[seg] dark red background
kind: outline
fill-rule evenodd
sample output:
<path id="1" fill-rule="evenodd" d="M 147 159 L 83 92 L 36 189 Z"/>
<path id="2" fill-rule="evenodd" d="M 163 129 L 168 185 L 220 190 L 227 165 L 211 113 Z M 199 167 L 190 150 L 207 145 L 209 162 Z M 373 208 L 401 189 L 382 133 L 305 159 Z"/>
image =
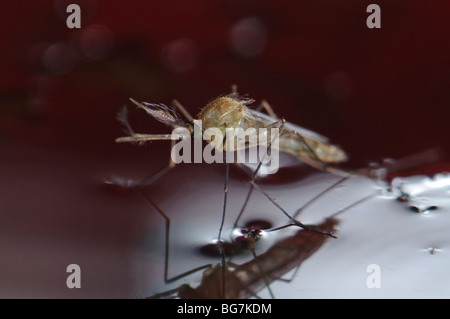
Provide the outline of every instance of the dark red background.
<path id="1" fill-rule="evenodd" d="M 213 97 L 227 92 L 232 83 L 238 84 L 241 92 L 259 100 L 264 98 L 271 102 L 278 114 L 293 122 L 320 132 L 343 146 L 358 165 L 385 157 L 399 157 L 439 145 L 448 151 L 447 130 L 450 84 L 449 5 L 444 1 L 381 1 L 382 29 L 366 28 L 366 1 L 348 1 L 341 3 L 330 1 L 297 3 L 260 1 L 128 1 L 78 1 L 82 8 L 82 30 L 68 29 L 65 25 L 65 6 L 71 1 L 30 1 L 26 6 L 18 3 L 3 4 L 1 78 L 3 135 L 8 139 L 19 139 L 28 143 L 38 143 L 29 131 L 30 127 L 46 129 L 46 143 L 58 143 L 62 138 L 66 144 L 82 142 L 85 148 L 90 144 L 100 151 L 112 145 L 112 138 L 119 134 L 117 124 L 112 120 L 117 110 L 130 96 L 147 101 L 169 103 L 174 98 L 180 99 L 194 114 Z M 71 41 L 75 47 L 77 34 L 95 24 L 100 24 L 109 29 L 114 40 L 110 53 L 101 60 L 93 60 L 79 55 L 71 72 L 56 75 L 50 74 L 40 62 L 44 50 L 53 43 Z M 256 17 L 266 32 L 267 44 L 261 54 L 248 58 L 233 51 L 230 33 L 233 26 L 247 17 Z M 191 39 L 197 53 L 196 65 L 186 73 L 173 73 L 164 65 L 164 45 L 180 39 Z M 337 99 L 330 94 L 330 85 L 337 90 L 345 90 L 345 98 Z M 339 78 L 329 84 L 329 76 L 337 72 L 346 74 L 342 84 Z M 25 110 L 38 117 L 35 121 L 23 120 Z M 29 100 L 38 97 L 45 100 L 37 106 L 30 104 Z M 96 136 L 89 142 L 88 136 Z M 41 80 L 38 88 L 37 77 Z"/>
<path id="2" fill-rule="evenodd" d="M 228 92 L 231 84 L 238 84 L 240 92 L 258 100 L 267 99 L 278 114 L 289 121 L 321 133 L 343 147 L 351 157 L 348 167 L 360 167 L 387 157 L 398 158 L 435 147 L 443 151 L 442 162 L 427 169 L 434 173 L 447 170 L 450 151 L 448 124 L 450 117 L 450 5 L 448 1 L 375 1 L 381 8 L 381 29 L 368 29 L 366 7 L 374 1 L 169 1 L 22 1 L 2 3 L 0 25 L 1 52 L 0 65 L 0 145 L 3 199 L 14 203 L 3 206 L 9 215 L 14 215 L 13 206 L 25 216 L 33 210 L 33 222 L 46 221 L 41 233 L 51 233 L 62 227 L 70 232 L 72 226 L 44 214 L 43 202 L 59 201 L 62 207 L 75 204 L 62 198 L 61 192 L 77 194 L 84 187 L 80 175 L 98 181 L 113 174 L 145 175 L 166 162 L 168 147 L 164 142 L 141 148 L 115 144 L 114 139 L 123 133 L 115 118 L 118 110 L 129 98 L 169 104 L 176 97 L 194 114 L 212 98 Z M 232 44 L 233 28 L 242 21 L 256 21 L 256 35 L 266 40 L 260 52 L 251 56 L 242 55 Z M 169 133 L 168 129 L 131 107 L 130 120 L 140 132 Z M 82 29 L 67 29 L 65 8 L 70 3 L 79 3 L 82 10 Z M 120 247 L 130 236 L 119 221 L 107 231 Z M 176 43 L 188 43 L 186 51 L 175 51 L 175 55 L 187 69 L 175 72 L 168 51 Z M 99 214 L 103 218 L 107 213 L 92 209 L 91 198 L 73 196 L 85 215 Z M 106 49 L 97 57 L 89 57 L 80 47 L 81 41 L 87 41 L 89 49 L 106 40 Z M 65 51 L 50 55 L 49 47 L 61 44 Z M 242 36 L 251 47 L 255 36 L 244 32 Z M 41 190 L 47 187 L 57 188 L 51 196 Z M 99 27 L 104 32 L 97 36 L 89 32 Z M 89 159 L 94 165 L 78 162 L 80 158 Z M 23 186 L 35 181 L 35 189 Z M 55 181 L 60 181 L 63 186 L 55 187 Z M 98 231 L 92 225 L 92 235 Z M 15 238 L 23 236 L 19 230 Z M 34 196 L 42 202 L 33 202 Z M 10 275 L 11 268 L 3 271 Z"/>

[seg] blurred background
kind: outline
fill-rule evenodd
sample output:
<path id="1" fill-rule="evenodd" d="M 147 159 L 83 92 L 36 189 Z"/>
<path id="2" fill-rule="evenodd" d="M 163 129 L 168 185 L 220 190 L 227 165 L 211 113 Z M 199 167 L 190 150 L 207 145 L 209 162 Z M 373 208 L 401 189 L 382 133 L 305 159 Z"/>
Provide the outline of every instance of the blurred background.
<path id="1" fill-rule="evenodd" d="M 124 104 L 129 104 L 131 125 L 139 132 L 166 133 L 170 131 L 130 105 L 128 97 L 144 101 L 169 104 L 176 98 L 194 115 L 215 96 L 228 93 L 232 84 L 237 84 L 240 93 L 259 101 L 266 98 L 280 117 L 329 137 L 351 156 L 345 168 L 358 168 L 386 158 L 400 158 L 429 149 L 440 149 L 441 160 L 408 173 L 427 174 L 448 171 L 450 150 L 448 127 L 450 115 L 450 3 L 446 1 L 375 1 L 381 8 L 381 29 L 369 29 L 366 25 L 368 1 L 276 1 L 161 1 L 44 0 L 6 2 L 2 4 L 0 24 L 1 53 L 0 64 L 0 243 L 2 254 L 0 269 L 0 297 L 143 297 L 135 282 L 145 270 L 144 263 L 135 262 L 136 247 L 141 245 L 148 229 L 149 207 L 137 194 L 116 192 L 103 186 L 103 180 L 111 176 L 140 179 L 167 164 L 170 145 L 160 141 L 141 147 L 113 143 L 124 132 L 115 115 Z M 197 183 L 183 181 L 183 176 L 178 173 L 152 191 L 158 199 L 175 192 L 174 185 L 180 183 L 177 196 L 198 190 L 198 184 L 207 184 L 205 175 L 198 174 Z M 73 263 L 79 264 L 82 272 L 82 289 L 68 289 L 66 267 Z M 68 29 L 66 7 L 73 2 L 81 7 L 81 29 Z M 220 192 L 223 167 L 213 167 L 208 179 L 216 178 Z M 162 220 L 153 214 L 159 228 L 165 229 Z M 185 171 L 203 172 L 196 166 Z"/>

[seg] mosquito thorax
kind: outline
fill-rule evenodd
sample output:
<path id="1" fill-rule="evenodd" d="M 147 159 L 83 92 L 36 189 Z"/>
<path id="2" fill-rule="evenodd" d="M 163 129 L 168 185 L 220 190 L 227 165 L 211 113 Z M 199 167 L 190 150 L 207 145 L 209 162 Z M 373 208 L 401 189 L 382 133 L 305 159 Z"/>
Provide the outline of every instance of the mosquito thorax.
<path id="1" fill-rule="evenodd" d="M 246 106 L 252 101 L 229 96 L 222 96 L 213 100 L 206 105 L 198 115 L 198 119 L 202 121 L 203 130 L 210 128 L 217 128 L 221 130 L 224 136 L 226 128 L 235 128 L 242 127 L 245 116 L 244 117 Z"/>

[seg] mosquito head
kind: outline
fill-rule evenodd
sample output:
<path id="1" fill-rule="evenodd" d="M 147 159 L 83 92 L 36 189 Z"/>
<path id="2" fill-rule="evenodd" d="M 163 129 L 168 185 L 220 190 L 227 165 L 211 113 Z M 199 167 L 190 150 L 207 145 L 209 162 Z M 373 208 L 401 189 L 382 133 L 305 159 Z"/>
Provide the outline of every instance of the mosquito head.
<path id="1" fill-rule="evenodd" d="M 140 108 L 144 110 L 150 115 L 157 120 L 173 128 L 180 127 L 185 127 L 191 131 L 191 125 L 183 120 L 177 112 L 172 108 L 165 105 L 161 103 L 159 104 L 144 102 L 138 102 L 130 97 L 131 102 Z"/>
<path id="2" fill-rule="evenodd" d="M 242 122 L 245 117 L 245 110 L 247 105 L 253 102 L 253 100 L 240 98 L 235 94 L 231 94 L 231 95 L 219 97 L 208 103 L 201 111 L 198 115 L 198 119 L 202 121 L 202 126 L 203 130 L 210 128 L 218 128 L 225 134 L 226 128 L 237 128 L 242 127 Z"/>

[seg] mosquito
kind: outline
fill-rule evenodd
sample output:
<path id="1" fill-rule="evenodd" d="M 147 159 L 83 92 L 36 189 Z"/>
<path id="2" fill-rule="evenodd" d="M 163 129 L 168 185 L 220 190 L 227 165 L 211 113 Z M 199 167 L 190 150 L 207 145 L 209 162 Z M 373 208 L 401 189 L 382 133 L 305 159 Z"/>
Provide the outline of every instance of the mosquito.
<path id="1" fill-rule="evenodd" d="M 278 118 L 268 103 L 264 100 L 260 107 L 265 109 L 268 115 L 249 107 L 253 100 L 239 96 L 236 86 L 233 86 L 231 94 L 218 97 L 207 104 L 198 114 L 197 119 L 202 121 L 204 131 L 210 128 L 217 128 L 223 132 L 228 128 L 278 128 L 278 134 L 269 143 L 269 150 L 274 139 L 279 138 L 278 147 L 280 151 L 294 155 L 301 161 L 319 170 L 347 177 L 352 174 L 336 168 L 333 165 L 343 162 L 347 159 L 346 153 L 339 147 L 330 143 L 326 137 Z M 178 101 L 174 100 L 172 107 L 161 104 L 156 104 L 144 102 L 138 102 L 131 98 L 131 102 L 157 120 L 173 128 L 184 128 L 191 133 L 195 132 L 194 119 Z M 323 227 L 313 227 L 303 224 L 290 214 L 255 182 L 263 162 L 261 158 L 249 181 L 250 187 L 246 200 L 235 222 L 237 224 L 244 211 L 253 190 L 256 189 L 262 194 L 288 218 L 289 222 L 288 226 L 297 226 L 306 230 L 331 237 L 335 237 L 333 229 L 327 229 Z M 123 108 L 119 114 L 119 119 L 125 127 L 130 136 L 117 138 L 115 142 L 129 142 L 140 143 L 158 140 L 171 140 L 173 146 L 175 141 L 172 134 L 145 134 L 135 133 L 128 122 L 126 108 Z M 218 246 L 222 259 L 221 273 L 222 277 L 222 295 L 226 296 L 226 289 L 225 284 L 227 275 L 226 266 L 226 257 L 223 249 L 222 232 L 225 220 L 227 202 L 229 169 L 229 163 L 225 162 L 224 195 L 221 220 L 218 235 Z M 152 183 L 176 165 L 171 158 L 168 165 L 139 183 L 128 182 L 118 179 L 109 182 L 128 188 L 135 188 L 140 189 Z M 183 120 L 178 111 L 186 118 Z M 196 138 L 194 133 L 191 138 Z"/>
<path id="2" fill-rule="evenodd" d="M 255 100 L 239 96 L 236 86 L 232 86 L 231 94 L 215 98 L 204 107 L 197 116 L 196 120 L 201 121 L 203 133 L 210 128 L 218 128 L 225 137 L 227 128 L 239 128 L 245 130 L 252 128 L 256 129 L 280 127 L 278 147 L 280 151 L 294 155 L 301 161 L 315 168 L 326 171 L 339 172 L 330 168 L 328 164 L 338 164 L 347 160 L 349 156 L 338 146 L 330 143 L 329 139 L 315 132 L 285 121 L 283 118 L 279 119 L 269 104 L 263 100 L 259 108 L 264 108 L 269 115 L 249 107 Z M 138 102 L 130 97 L 131 102 L 159 121 L 173 128 L 185 128 L 192 134 L 194 130 L 194 118 L 177 100 L 173 101 L 172 108 L 162 104 L 156 104 L 145 102 Z M 144 142 L 158 140 L 173 140 L 172 134 L 140 134 L 134 132 L 128 122 L 125 108 L 119 113 L 119 118 L 131 136 L 117 138 L 115 142 Z M 183 120 L 176 110 L 180 111 L 188 121 Z M 207 136 L 208 142 L 212 142 L 212 138 Z M 227 145 L 223 144 L 224 151 Z"/>
<path id="3" fill-rule="evenodd" d="M 330 143 L 327 138 L 314 132 L 293 124 L 286 122 L 284 118 L 278 119 L 275 113 L 267 102 L 263 101 L 261 105 L 269 115 L 248 107 L 254 100 L 238 96 L 237 87 L 233 84 L 231 94 L 218 97 L 207 104 L 200 112 L 196 119 L 202 122 L 202 134 L 210 128 L 219 129 L 226 136 L 225 131 L 230 128 L 246 130 L 250 128 L 259 129 L 277 128 L 277 135 L 268 141 L 269 149 L 278 138 L 278 146 L 280 151 L 295 155 L 298 159 L 315 168 L 329 172 L 340 173 L 341 171 L 330 168 L 328 164 L 336 164 L 346 160 L 347 156 L 343 150 L 337 146 Z M 144 102 L 138 102 L 130 97 L 131 102 L 157 120 L 175 129 L 183 128 L 189 131 L 194 139 L 198 138 L 195 134 L 194 117 L 175 99 L 171 108 L 163 104 L 156 104 Z M 250 187 L 246 201 L 235 223 L 236 224 L 244 211 L 253 190 L 257 189 L 288 218 L 290 225 L 295 225 L 303 229 L 334 237 L 333 230 L 311 227 L 302 223 L 293 217 L 279 204 L 272 198 L 255 182 L 267 151 L 259 162 L 249 181 Z M 175 141 L 172 134 L 145 134 L 135 133 L 128 122 L 126 108 L 122 108 L 118 118 L 123 124 L 130 136 L 117 138 L 116 142 L 130 142 L 139 143 L 158 140 L 171 140 L 173 146 Z M 217 241 L 219 250 L 222 257 L 222 295 L 226 295 L 226 258 L 223 246 L 222 235 L 226 215 L 228 191 L 229 163 L 225 162 L 224 194 L 221 218 Z M 176 165 L 170 157 L 169 165 L 137 184 L 130 183 L 124 184 L 119 179 L 111 182 L 130 188 L 141 188 L 153 182 Z M 213 142 L 212 136 L 205 135 L 208 142 Z M 222 151 L 218 142 L 216 146 L 218 151 Z M 177 110 L 186 118 L 182 119 Z M 245 149 L 246 143 L 239 146 Z"/>
<path id="4" fill-rule="evenodd" d="M 227 128 L 239 128 L 245 130 L 249 128 L 278 128 L 278 134 L 269 141 L 269 150 L 274 139 L 279 139 L 278 147 L 281 151 L 296 155 L 300 160 L 316 168 L 329 172 L 344 172 L 330 168 L 327 164 L 336 164 L 346 160 L 347 156 L 343 150 L 337 146 L 330 143 L 328 139 L 316 133 L 285 121 L 283 118 L 278 119 L 269 104 L 264 101 L 261 105 L 271 115 L 267 115 L 247 106 L 255 101 L 239 96 L 236 86 L 232 86 L 231 94 L 214 99 L 205 106 L 196 118 L 202 122 L 202 130 L 205 131 L 210 128 L 217 128 L 225 134 Z M 131 102 L 145 111 L 155 119 L 173 128 L 184 128 L 193 134 L 194 130 L 194 119 L 178 101 L 174 100 L 172 108 L 162 104 L 155 104 L 144 102 L 138 102 L 131 98 Z M 130 136 L 117 138 L 115 142 L 144 142 L 158 140 L 171 140 L 173 146 L 174 142 L 172 134 L 145 134 L 135 133 L 128 122 L 126 109 L 122 109 L 119 115 L 119 119 L 124 125 Z M 264 159 L 261 159 L 249 182 L 251 186 L 248 197 L 249 198 L 253 188 L 257 189 L 281 211 L 290 221 L 300 227 L 308 229 L 307 226 L 296 220 L 273 199 L 257 185 L 255 181 Z M 225 162 L 224 198 L 221 223 L 218 240 L 221 241 L 221 232 L 224 223 L 227 200 L 229 168 L 229 163 Z M 125 185 L 138 188 L 148 185 L 165 173 L 175 165 L 171 157 L 169 165 L 140 183 L 133 185 Z M 177 110 L 183 114 L 186 120 L 182 119 Z M 331 232 L 326 233 L 332 236 Z M 208 142 L 212 142 L 211 138 Z M 246 147 L 245 143 L 242 147 Z"/>

